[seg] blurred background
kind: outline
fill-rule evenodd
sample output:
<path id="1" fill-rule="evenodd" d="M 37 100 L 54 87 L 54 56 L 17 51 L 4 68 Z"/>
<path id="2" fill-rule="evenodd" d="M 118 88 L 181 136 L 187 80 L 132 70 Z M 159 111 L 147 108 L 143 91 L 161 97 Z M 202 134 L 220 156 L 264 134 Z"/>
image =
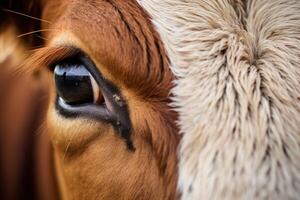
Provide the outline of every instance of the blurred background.
<path id="1" fill-rule="evenodd" d="M 30 53 L 34 49 L 42 46 L 44 42 L 39 33 L 30 33 L 40 29 L 40 21 L 33 17 L 39 18 L 41 5 L 37 2 L 33 1 L 11 0 L 1 0 L 0 3 L 0 199 L 5 200 L 30 199 L 56 199 L 55 182 L 51 167 L 53 160 L 51 156 L 51 146 L 48 140 L 47 134 L 43 129 L 43 124 L 47 107 L 47 85 L 46 78 L 43 72 L 37 71 L 27 74 L 20 73 L 19 67 Z"/>

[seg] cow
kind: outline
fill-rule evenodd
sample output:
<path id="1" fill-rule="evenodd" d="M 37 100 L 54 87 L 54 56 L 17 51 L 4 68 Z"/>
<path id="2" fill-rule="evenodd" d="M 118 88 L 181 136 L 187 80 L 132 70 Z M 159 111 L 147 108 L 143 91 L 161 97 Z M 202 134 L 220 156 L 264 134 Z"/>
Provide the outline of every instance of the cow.
<path id="1" fill-rule="evenodd" d="M 32 0 L 28 1 L 1 1 L 0 43 L 3 47 L 0 54 L 1 70 L 5 72 L 1 77 L 1 108 L 6 111 L 0 115 L 2 188 L 4 199 L 177 199 L 189 200 L 208 199 L 300 199 L 300 0 L 56 0 Z"/>

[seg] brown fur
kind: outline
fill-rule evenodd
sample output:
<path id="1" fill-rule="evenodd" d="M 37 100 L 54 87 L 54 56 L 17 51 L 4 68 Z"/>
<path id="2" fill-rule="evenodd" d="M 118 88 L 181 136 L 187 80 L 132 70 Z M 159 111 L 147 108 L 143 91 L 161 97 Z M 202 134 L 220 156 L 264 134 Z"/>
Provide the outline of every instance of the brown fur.
<path id="1" fill-rule="evenodd" d="M 85 119 L 65 119 L 54 112 L 54 104 L 55 92 L 52 84 L 50 91 L 50 103 L 47 121 L 47 129 L 55 150 L 56 170 L 62 198 L 67 199 L 176 199 L 177 165 L 176 150 L 179 139 L 175 125 L 176 115 L 168 106 L 173 77 L 168 66 L 168 60 L 158 35 L 154 30 L 148 17 L 135 1 L 131 0 L 87 1 L 75 0 L 73 1 L 47 1 L 43 10 L 43 23 L 42 27 L 45 31 L 43 37 L 46 41 L 45 47 L 35 52 L 25 66 L 35 69 L 39 67 L 45 67 L 59 58 L 69 55 L 70 49 L 64 46 L 64 41 L 58 44 L 54 42 L 65 33 L 71 33 L 66 46 L 72 46 L 82 49 L 97 65 L 104 77 L 118 86 L 128 105 L 133 126 L 133 141 L 136 148 L 136 152 L 130 152 L 122 139 L 109 124 Z M 50 80 L 53 75 L 49 74 Z"/>

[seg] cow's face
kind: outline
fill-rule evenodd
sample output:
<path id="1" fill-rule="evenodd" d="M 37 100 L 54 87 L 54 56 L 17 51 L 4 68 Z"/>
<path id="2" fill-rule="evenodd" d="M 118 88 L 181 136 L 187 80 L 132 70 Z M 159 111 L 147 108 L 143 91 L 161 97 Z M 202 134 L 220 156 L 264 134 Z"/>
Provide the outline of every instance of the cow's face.
<path id="1" fill-rule="evenodd" d="M 30 69 L 47 68 L 51 87 L 46 127 L 51 137 L 54 149 L 55 168 L 61 194 L 64 199 L 176 199 L 177 163 L 179 167 L 178 189 L 182 199 L 299 199 L 300 183 L 300 101 L 300 42 L 300 1 L 280 0 L 273 1 L 245 0 L 84 0 L 31 0 L 30 2 L 42 2 L 42 37 L 46 42 L 45 46 L 37 50 L 27 64 Z M 0 0 L 0 7 L 27 8 L 32 11 L 28 14 L 40 17 L 38 10 L 32 9 L 36 3 L 30 4 L 26 1 Z M 29 23 L 15 23 L 14 28 L 27 36 L 39 31 Z M 181 135 L 178 161 L 175 157 L 179 139 L 175 123 L 177 115 Z M 169 67 L 169 62 L 163 46 L 168 54 L 171 69 L 176 75 L 176 86 L 172 86 L 173 77 Z M 172 104 L 176 108 L 177 114 L 170 107 L 170 89 L 173 93 Z M 1 20 L 0 25 L 8 26 L 10 20 Z M 7 16 L 0 12 L 0 19 Z M 155 33 L 152 22 L 159 34 Z M 37 44 L 28 41 L 33 47 Z M 10 17 L 13 22 L 20 21 Z"/>
<path id="2" fill-rule="evenodd" d="M 43 28 L 45 32 L 44 36 L 47 41 L 45 47 L 37 51 L 32 60 L 37 64 L 46 66 L 50 69 L 51 91 L 50 104 L 47 119 L 47 128 L 53 144 L 55 153 L 55 160 L 59 184 L 63 197 L 69 199 L 174 199 L 176 195 L 176 183 L 177 179 L 176 164 L 176 149 L 178 142 L 177 129 L 175 125 L 176 115 L 169 107 L 169 100 L 173 77 L 168 66 L 168 60 L 158 35 L 154 30 L 148 17 L 136 1 L 111 0 L 107 1 L 102 0 L 92 1 L 75 0 L 71 1 L 47 1 L 43 11 Z"/>

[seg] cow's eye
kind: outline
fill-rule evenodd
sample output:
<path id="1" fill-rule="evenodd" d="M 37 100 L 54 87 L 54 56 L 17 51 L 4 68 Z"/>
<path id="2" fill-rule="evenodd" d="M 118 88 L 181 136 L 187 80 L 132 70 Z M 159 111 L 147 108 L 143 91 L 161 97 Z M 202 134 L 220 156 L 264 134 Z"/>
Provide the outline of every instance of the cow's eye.
<path id="1" fill-rule="evenodd" d="M 111 123 L 118 132 L 124 138 L 129 149 L 133 150 L 134 148 L 131 139 L 131 123 L 127 105 L 118 88 L 112 83 L 104 78 L 103 76 L 91 59 L 87 57 L 84 53 L 80 52 L 51 66 L 52 70 L 54 65 L 54 79 L 57 96 L 55 107 L 59 114 L 67 118 L 79 118 L 81 117 L 94 119 Z"/>
<path id="2" fill-rule="evenodd" d="M 66 64 L 56 64 L 54 71 L 54 76 L 57 94 L 64 102 L 71 105 L 75 105 L 87 103 L 93 103 L 97 101 L 97 95 L 99 91 L 99 87 L 98 87 L 96 82 L 93 77 L 85 67 L 84 65 Z"/>

